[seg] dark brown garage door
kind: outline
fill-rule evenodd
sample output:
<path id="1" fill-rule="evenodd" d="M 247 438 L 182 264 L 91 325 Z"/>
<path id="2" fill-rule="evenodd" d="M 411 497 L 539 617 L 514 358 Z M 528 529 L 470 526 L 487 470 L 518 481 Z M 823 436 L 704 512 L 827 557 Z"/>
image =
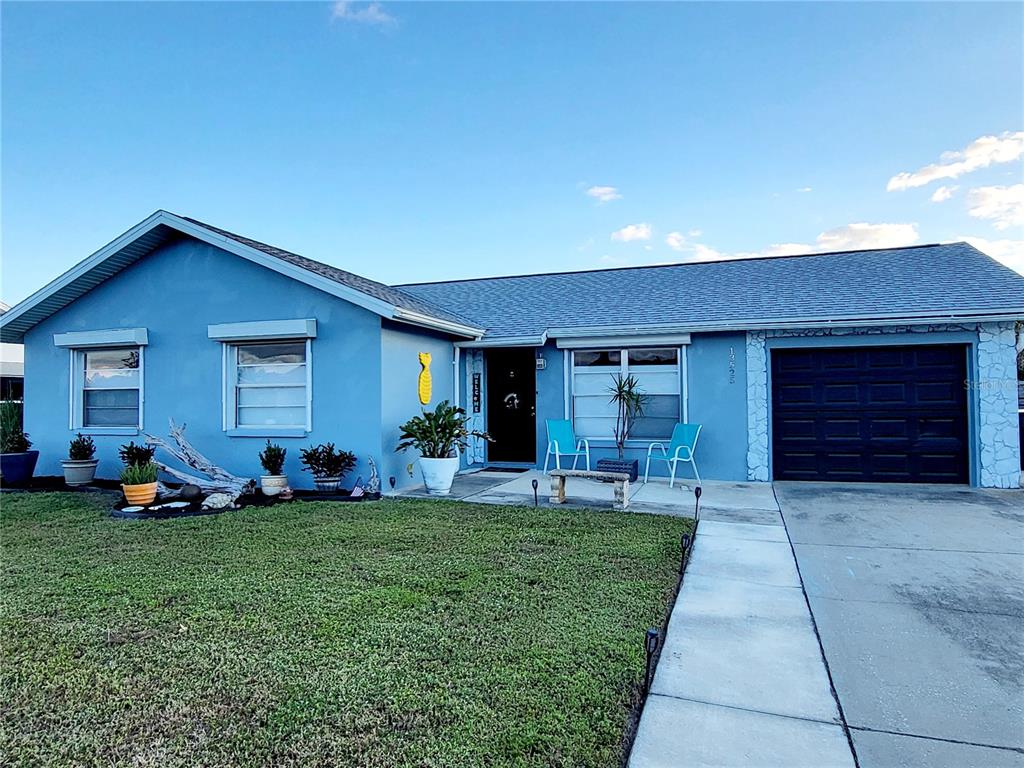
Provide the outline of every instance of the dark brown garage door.
<path id="1" fill-rule="evenodd" d="M 773 350 L 771 354 L 772 392 L 773 478 L 784 480 L 968 483 L 966 347 L 962 345 L 926 345 Z"/>

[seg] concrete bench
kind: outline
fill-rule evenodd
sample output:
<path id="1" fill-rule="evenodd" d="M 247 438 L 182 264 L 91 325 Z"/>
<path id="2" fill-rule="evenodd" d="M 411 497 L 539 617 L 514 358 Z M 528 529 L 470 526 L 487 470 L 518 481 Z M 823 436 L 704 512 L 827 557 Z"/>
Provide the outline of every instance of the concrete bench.
<path id="1" fill-rule="evenodd" d="M 580 470 L 565 470 L 558 469 L 550 471 L 551 485 L 550 502 L 560 504 L 566 501 L 565 490 L 567 477 L 576 477 L 604 481 L 614 482 L 614 508 L 619 509 L 627 509 L 629 500 L 629 487 L 630 477 L 627 473 Z"/>

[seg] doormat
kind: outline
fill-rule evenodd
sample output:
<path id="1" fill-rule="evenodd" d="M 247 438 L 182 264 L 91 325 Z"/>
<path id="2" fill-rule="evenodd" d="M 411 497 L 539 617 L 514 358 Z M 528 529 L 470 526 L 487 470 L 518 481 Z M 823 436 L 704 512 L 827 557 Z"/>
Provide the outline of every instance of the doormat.
<path id="1" fill-rule="evenodd" d="M 504 467 L 486 466 L 483 471 L 492 472 L 520 474 L 530 471 L 528 468 L 516 468 Z"/>

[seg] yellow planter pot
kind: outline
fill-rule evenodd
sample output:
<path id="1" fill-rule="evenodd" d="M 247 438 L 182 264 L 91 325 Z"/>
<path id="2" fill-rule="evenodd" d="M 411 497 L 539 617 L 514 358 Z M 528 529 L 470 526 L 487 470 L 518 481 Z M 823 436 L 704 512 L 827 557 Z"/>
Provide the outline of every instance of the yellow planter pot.
<path id="1" fill-rule="evenodd" d="M 152 483 L 133 485 L 121 485 L 126 499 L 131 505 L 146 506 L 155 500 L 157 493 L 157 482 Z"/>

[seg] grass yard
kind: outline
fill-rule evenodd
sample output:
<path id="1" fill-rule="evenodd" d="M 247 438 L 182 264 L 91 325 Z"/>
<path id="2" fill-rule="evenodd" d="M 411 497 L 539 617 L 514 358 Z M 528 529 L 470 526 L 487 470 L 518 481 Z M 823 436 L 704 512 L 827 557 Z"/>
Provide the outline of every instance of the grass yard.
<path id="1" fill-rule="evenodd" d="M 171 521 L 125 521 L 109 518 L 101 497 L 84 494 L 4 494 L 0 500 L 0 765 L 171 765 L 496 766 L 619 766 L 643 674 L 642 637 L 647 627 L 662 623 L 675 586 L 681 536 L 690 521 L 636 514 L 480 506 L 452 502 L 386 501 L 374 504 L 298 504 Z"/>

